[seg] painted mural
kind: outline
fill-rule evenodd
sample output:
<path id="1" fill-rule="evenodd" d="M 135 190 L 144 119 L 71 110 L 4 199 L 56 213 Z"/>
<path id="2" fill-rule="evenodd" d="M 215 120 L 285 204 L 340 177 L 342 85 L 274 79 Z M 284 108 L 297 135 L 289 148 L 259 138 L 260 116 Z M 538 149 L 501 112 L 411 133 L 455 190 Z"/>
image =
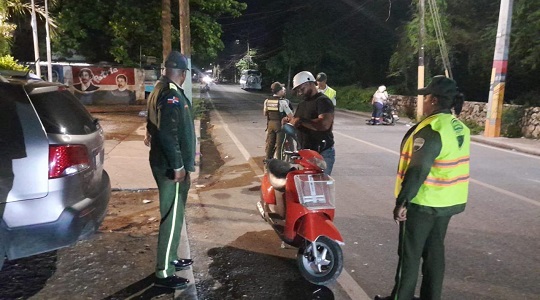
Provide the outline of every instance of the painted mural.
<path id="1" fill-rule="evenodd" d="M 112 104 L 136 104 L 137 97 L 135 92 L 136 82 L 135 69 L 131 68 L 101 67 L 84 67 L 72 66 L 72 86 L 75 96 L 80 99 L 83 104 L 89 105 Z"/>

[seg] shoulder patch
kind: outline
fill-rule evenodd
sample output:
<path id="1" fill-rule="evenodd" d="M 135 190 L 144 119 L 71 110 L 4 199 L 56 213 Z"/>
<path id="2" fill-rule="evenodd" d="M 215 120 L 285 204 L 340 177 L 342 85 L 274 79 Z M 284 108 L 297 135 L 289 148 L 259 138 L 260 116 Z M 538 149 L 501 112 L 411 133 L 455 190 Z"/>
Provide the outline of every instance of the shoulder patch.
<path id="1" fill-rule="evenodd" d="M 177 104 L 178 106 L 179 102 L 179 98 L 175 96 L 171 96 L 173 97 L 167 99 L 167 103 L 170 104 Z"/>
<path id="2" fill-rule="evenodd" d="M 464 128 L 461 122 L 458 120 L 454 118 L 451 122 L 454 132 L 455 130 L 456 135 L 462 135 L 463 130 Z"/>
<path id="3" fill-rule="evenodd" d="M 177 86 L 173 83 L 169 83 L 169 88 L 173 90 L 178 90 Z"/>
<path id="4" fill-rule="evenodd" d="M 421 149 L 425 143 L 425 140 L 422 138 L 415 138 L 413 144 L 413 151 L 415 152 Z"/>

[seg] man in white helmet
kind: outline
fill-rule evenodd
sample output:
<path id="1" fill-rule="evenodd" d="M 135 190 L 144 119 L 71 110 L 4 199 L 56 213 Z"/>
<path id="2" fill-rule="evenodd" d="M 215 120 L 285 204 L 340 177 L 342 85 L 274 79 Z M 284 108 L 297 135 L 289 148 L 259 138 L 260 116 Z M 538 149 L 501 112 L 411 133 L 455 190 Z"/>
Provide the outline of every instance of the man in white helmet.
<path id="1" fill-rule="evenodd" d="M 323 157 L 328 167 L 324 170 L 326 174 L 330 175 L 332 171 L 335 160 L 334 139 L 332 131 L 334 116 L 334 106 L 331 100 L 325 95 L 318 91 L 315 78 L 309 71 L 302 71 L 295 75 L 293 79 L 293 90 L 304 100 L 298 104 L 293 118 L 285 117 L 282 121 L 289 122 L 298 129 L 299 146 L 304 149 L 310 149 L 319 152 Z"/>

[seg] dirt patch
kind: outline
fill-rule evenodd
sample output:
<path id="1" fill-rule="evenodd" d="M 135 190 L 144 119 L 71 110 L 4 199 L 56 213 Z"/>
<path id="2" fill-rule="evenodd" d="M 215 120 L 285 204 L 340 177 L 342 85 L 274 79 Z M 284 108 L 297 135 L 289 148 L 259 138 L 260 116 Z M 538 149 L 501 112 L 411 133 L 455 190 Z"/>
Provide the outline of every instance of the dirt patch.
<path id="1" fill-rule="evenodd" d="M 22 259 L 6 262 L 0 274 L 0 299 L 124 299 L 135 296 L 139 299 L 173 299 L 175 291 L 153 287 L 157 237 L 159 222 L 159 203 L 156 190 L 150 191 L 116 191 L 112 193 L 107 215 L 99 231 L 87 240 L 81 241 L 70 247 Z"/>
<path id="2" fill-rule="evenodd" d="M 219 151 L 212 138 L 212 132 L 213 126 L 210 122 L 209 110 L 203 108 L 200 122 L 201 126 L 200 137 L 201 161 L 200 160 L 199 178 L 196 184 L 203 186 L 209 186 L 214 182 L 215 174 L 217 170 L 224 165 L 224 161 L 221 156 Z M 207 106 L 207 102 L 202 102 L 202 106 Z"/>
<path id="3" fill-rule="evenodd" d="M 126 191 L 113 191 L 110 203 L 108 209 L 107 216 L 100 227 L 100 231 L 105 232 L 120 232 L 140 235 L 157 234 L 159 230 L 159 224 L 160 220 L 158 190 L 151 190 L 149 191 L 140 191 L 136 192 Z"/>

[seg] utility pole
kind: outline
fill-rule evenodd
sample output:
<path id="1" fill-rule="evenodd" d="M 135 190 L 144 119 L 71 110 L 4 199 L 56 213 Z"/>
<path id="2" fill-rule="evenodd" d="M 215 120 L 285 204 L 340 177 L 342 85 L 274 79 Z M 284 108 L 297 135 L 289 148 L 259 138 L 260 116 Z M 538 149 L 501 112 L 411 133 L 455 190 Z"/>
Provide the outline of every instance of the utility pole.
<path id="1" fill-rule="evenodd" d="M 248 59 L 247 64 L 248 62 L 247 66 L 249 70 L 250 68 L 251 58 L 250 51 L 249 40 L 247 40 L 247 55 Z"/>
<path id="2" fill-rule="evenodd" d="M 52 69 L 51 48 L 50 38 L 49 25 L 49 21 L 48 4 L 48 0 L 45 0 L 45 4 L 46 22 L 46 40 L 47 60 L 47 77 L 49 82 L 53 82 L 52 73 Z"/>
<path id="3" fill-rule="evenodd" d="M 424 51 L 425 29 L 425 0 L 419 0 L 419 14 L 420 20 L 419 29 L 419 46 L 418 69 L 418 84 L 417 86 L 419 90 L 424 87 L 424 76 L 425 78 L 424 69 Z M 417 95 L 417 103 L 416 120 L 419 121 L 422 119 L 423 113 L 423 105 L 424 95 Z"/>
<path id="4" fill-rule="evenodd" d="M 37 76 L 41 78 L 40 62 L 39 47 L 38 42 L 37 21 L 36 19 L 35 6 L 34 0 L 31 0 L 31 4 L 32 8 L 31 13 L 31 24 L 33 35 L 34 52 L 35 56 L 35 71 Z"/>
<path id="5" fill-rule="evenodd" d="M 513 0 L 501 0 L 499 19 L 496 40 L 492 70 L 488 105 L 488 109 L 485 126 L 484 136 L 489 137 L 499 137 L 501 127 L 502 111 L 504 99 L 504 93 L 507 69 L 511 27 Z"/>
<path id="6" fill-rule="evenodd" d="M 186 56 L 188 62 L 188 66 L 191 71 L 191 48 L 190 25 L 190 21 L 189 0 L 179 0 L 180 22 L 180 41 L 181 53 Z M 186 79 L 183 85 L 184 92 L 189 100 L 192 101 L 192 74 L 190 70 L 186 75 Z"/>
<path id="7" fill-rule="evenodd" d="M 161 17 L 162 39 L 162 54 L 163 58 L 162 61 L 165 62 L 166 58 L 170 53 L 172 49 L 171 42 L 171 5 L 170 0 L 162 0 L 162 13 Z"/>

